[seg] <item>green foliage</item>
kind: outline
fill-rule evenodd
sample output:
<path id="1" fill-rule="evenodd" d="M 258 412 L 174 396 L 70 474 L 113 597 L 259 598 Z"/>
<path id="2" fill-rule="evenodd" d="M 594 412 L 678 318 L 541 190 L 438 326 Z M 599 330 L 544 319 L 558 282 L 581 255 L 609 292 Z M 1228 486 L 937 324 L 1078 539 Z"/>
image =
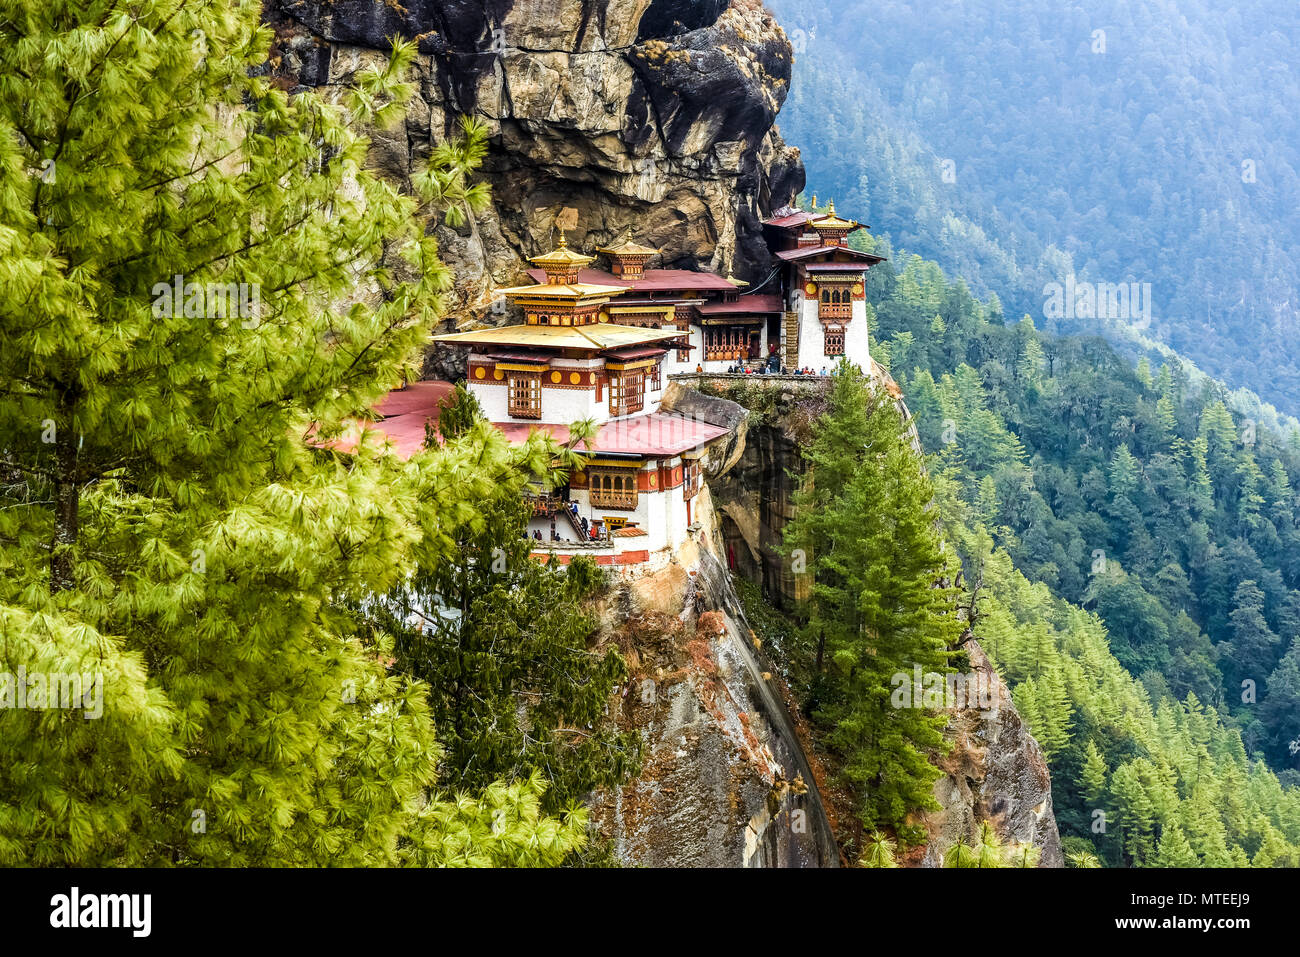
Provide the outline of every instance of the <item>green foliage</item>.
<path id="1" fill-rule="evenodd" d="M 821 190 L 877 227 L 869 245 L 890 260 L 867 273 L 873 336 L 904 391 L 930 462 L 950 541 L 959 542 L 968 589 L 978 589 L 976 633 L 995 660 L 1062 786 L 1053 795 L 1064 835 L 1087 843 L 1108 866 L 1187 861 L 1184 840 L 1203 866 L 1237 866 L 1284 861 L 1300 843 L 1295 642 L 1300 636 L 1300 529 L 1295 517 L 1300 431 L 1254 396 L 1228 391 L 1172 352 L 1115 329 L 1105 330 L 1151 356 L 1139 366 L 1098 338 L 1055 334 L 1098 329 L 1059 325 L 1040 332 L 1024 314 L 1042 315 L 1043 285 L 1073 272 L 1106 280 L 1151 279 L 1165 298 L 1153 311 L 1171 319 L 1172 344 L 1219 371 L 1293 401 L 1300 391 L 1294 352 L 1276 330 L 1241 325 L 1263 287 L 1285 301 L 1296 280 L 1290 233 L 1262 220 L 1243 190 L 1213 192 L 1221 204 L 1208 220 L 1180 223 L 1200 208 L 1166 202 L 1192 188 L 1136 179 L 1116 185 L 1113 156 L 1088 162 L 1087 150 L 1112 148 L 1106 137 L 1084 146 L 1054 135 L 1055 120 L 1022 121 L 1051 98 L 1025 102 L 1022 91 L 1040 83 L 1057 90 L 1079 35 L 1077 10 L 1049 23 L 1014 11 L 919 18 L 914 9 L 869 13 L 878 31 L 837 30 L 834 24 L 861 21 L 862 6 L 816 2 L 790 11 L 792 24 L 817 19 L 821 40 L 800 57 L 782 131 L 804 149 Z M 1133 13 L 1143 24 L 1139 47 L 1088 58 L 1092 72 L 1070 88 L 1088 115 L 1114 118 L 1117 100 L 1095 96 L 1114 83 L 1183 83 L 1187 71 L 1144 67 L 1185 53 L 1185 41 L 1152 26 L 1163 14 L 1154 9 Z M 1209 102 L 1180 88 L 1151 110 L 1138 95 L 1144 156 L 1159 149 L 1172 111 L 1195 114 Z M 1101 188 L 1107 199 L 1156 188 L 1166 198 L 1127 204 L 1132 223 L 1082 223 L 1103 207 L 1078 197 Z M 1065 221 L 1097 238 L 1108 261 L 1077 262 L 1045 240 Z M 1217 214 L 1256 235 L 1191 276 L 1186 267 L 1225 234 Z M 1221 18 L 1194 3 L 1187 13 L 1190 34 L 1214 47 Z M 1029 38 L 1031 56 L 992 56 L 978 50 L 1011 35 Z M 1222 280 L 1266 261 L 1259 278 L 1224 303 Z M 1209 308 L 1217 318 L 1213 335 L 1183 336 L 1178 323 Z M 947 180 L 924 137 L 942 129 L 957 181 Z M 1025 181 L 1079 181 L 1081 169 L 1094 179 L 1081 190 L 1023 190 Z M 1178 123 L 1194 139 L 1221 140 L 1225 126 Z M 1150 223 L 1179 223 L 1173 245 L 1146 236 Z M 941 259 L 956 279 L 919 255 L 896 251 L 887 233 L 908 248 Z M 989 129 L 999 145 L 1037 136 L 1020 151 L 989 148 Z M 1287 158 L 1275 153 L 1276 171 L 1295 189 Z M 939 66 L 936 49 L 966 51 Z M 1014 178 L 995 164 L 1016 155 Z M 1177 164 L 1164 164 L 1166 174 L 1195 177 Z M 996 26 L 1004 15 L 1018 23 L 1010 32 Z M 1098 73 L 1125 67 L 1100 85 Z M 968 95 L 989 82 L 993 95 Z M 1010 219 L 991 214 L 994 198 Z M 891 79 L 889 63 L 907 64 Z"/>
<path id="2" fill-rule="evenodd" d="M 895 868 L 899 866 L 896 859 L 897 844 L 879 831 L 872 831 L 859 862 L 860 866 L 868 868 Z"/>
<path id="3" fill-rule="evenodd" d="M 396 45 L 389 63 L 361 70 L 335 106 L 309 91 L 290 97 L 259 73 L 272 40 L 258 4 L 167 0 L 26 3 L 0 0 L 0 556 L 0 668 L 101 674 L 104 717 L 91 721 L 70 710 L 0 712 L 0 863 L 46 865 L 338 865 L 556 862 L 584 840 L 585 814 L 544 817 L 545 781 L 530 777 L 452 799 L 436 789 L 439 748 L 424 684 L 388 669 L 394 641 L 357 608 L 400 587 L 409 567 L 435 568 L 484 514 L 502 476 L 534 472 L 555 453 L 537 441 L 516 451 L 482 424 L 404 463 L 365 434 L 348 457 L 319 444 L 344 433 L 402 378 L 414 378 L 449 276 L 413 215 L 421 199 L 440 205 L 459 195 L 482 148 L 482 129 L 470 128 L 433 159 L 444 190 L 410 198 L 366 171 L 367 144 L 351 124 L 398 116 L 414 45 Z M 197 299 L 164 304 L 161 295 L 179 275 L 183 283 L 244 283 L 259 292 L 247 316 Z"/>
<path id="4" fill-rule="evenodd" d="M 1103 866 L 1095 851 L 1091 842 L 1086 839 L 1075 836 L 1062 837 L 1062 847 L 1066 863 L 1070 868 L 1095 869 Z"/>
<path id="5" fill-rule="evenodd" d="M 1243 698 L 1243 681 L 1253 682 L 1260 705 L 1268 699 L 1271 678 L 1300 629 L 1300 526 L 1293 515 L 1300 456 L 1280 434 L 1233 418 L 1220 388 L 1209 385 L 1188 395 L 1183 367 L 1167 362 L 1147 385 L 1114 350 L 1097 340 L 1061 338 L 1038 332 L 1024 322 L 1008 327 L 994 322 L 993 304 L 984 306 L 915 255 L 898 272 L 887 262 L 868 273 L 879 340 L 924 343 L 938 299 L 945 328 L 942 348 L 904 348 L 916 364 L 910 369 L 895 367 L 924 445 L 958 484 L 957 496 L 971 504 L 974 519 L 1032 580 L 1042 581 L 1061 597 L 1099 613 L 1108 628 L 1111 650 L 1132 674 L 1142 676 L 1157 697 L 1195 695 L 1240 724 L 1248 751 L 1261 753 L 1276 769 L 1300 769 L 1300 754 L 1293 753 L 1285 668 L 1279 675 L 1277 701 L 1265 708 Z M 1011 373 L 1032 351 L 1035 342 L 1046 363 L 1032 382 Z M 1018 692 L 1031 710 L 1044 675 L 1033 673 L 1034 686 Z M 1062 729 L 1042 727 L 1046 749 L 1053 752 Z"/>
<path id="6" fill-rule="evenodd" d="M 796 516 L 785 528 L 785 553 L 805 563 L 812 578 L 801 635 L 803 647 L 816 648 L 808 707 L 840 763 L 837 776 L 852 789 L 861 823 L 867 828 L 891 827 L 907 842 L 920 836 L 907 816 L 934 803 L 930 788 L 938 773 L 928 757 L 943 746 L 944 718 L 920 707 L 897 707 L 891 700 L 895 674 L 910 678 L 916 665 L 925 673 L 947 673 L 949 651 L 959 636 L 952 589 L 942 583 L 952 576 L 939 540 L 930 486 L 906 438 L 898 410 L 885 391 L 874 392 L 862 374 L 842 364 L 833 380 L 829 411 L 818 423 L 812 443 L 804 450 L 808 468 L 794 497 Z"/>
<path id="7" fill-rule="evenodd" d="M 1008 684 L 1032 732 L 1050 734 L 1053 713 L 1069 716 L 1065 735 L 1048 756 L 1054 780 L 1054 805 L 1069 854 L 1092 854 L 1109 866 L 1246 866 L 1271 839 L 1265 861 L 1284 859 L 1300 844 L 1300 790 L 1285 786 L 1267 766 L 1246 756 L 1241 734 L 1223 714 L 1189 694 L 1180 702 L 1167 697 L 1153 702 L 1149 693 L 1111 653 L 1105 626 L 1097 616 L 1054 596 L 1044 583 L 1031 583 L 1016 568 L 1006 549 L 990 548 L 986 530 L 966 525 L 972 513 L 953 495 L 957 482 L 943 473 L 935 479 L 949 534 L 963 556 L 966 581 L 980 583 L 979 615 L 973 631 Z M 1045 705 L 1044 676 L 1057 673 L 1063 677 L 1064 699 Z"/>
<path id="8" fill-rule="evenodd" d="M 1030 845 L 1013 844 L 1003 845 L 992 824 L 986 820 L 981 822 L 973 845 L 960 839 L 951 846 L 944 855 L 943 866 L 947 868 L 1036 868 L 1040 857 L 1039 849 Z"/>
<path id="9" fill-rule="evenodd" d="M 444 751 L 440 779 L 447 785 L 477 793 L 495 780 L 513 781 L 537 770 L 547 784 L 544 810 L 554 814 L 597 788 L 621 784 L 639 770 L 642 743 L 636 731 L 620 732 L 605 721 L 606 708 L 617 686 L 627 678 L 627 669 L 617 650 L 589 651 L 596 624 L 583 603 L 605 589 L 604 573 L 591 560 L 579 557 L 566 567 L 534 560 L 526 528 L 532 505 L 523 497 L 526 487 L 520 473 L 506 473 L 479 507 L 477 518 L 456 531 L 450 552 L 441 549 L 422 562 L 377 612 L 384 631 L 395 635 L 396 668 L 428 685 L 431 713 Z M 454 424 L 440 423 L 445 433 L 463 430 L 468 419 L 452 405 Z"/>

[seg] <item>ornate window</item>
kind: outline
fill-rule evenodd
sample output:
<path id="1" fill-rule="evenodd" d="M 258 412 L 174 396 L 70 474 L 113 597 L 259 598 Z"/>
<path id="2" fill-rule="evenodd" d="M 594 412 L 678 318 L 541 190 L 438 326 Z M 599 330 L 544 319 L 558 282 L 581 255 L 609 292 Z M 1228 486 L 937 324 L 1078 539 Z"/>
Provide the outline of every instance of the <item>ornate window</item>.
<path id="1" fill-rule="evenodd" d="M 733 360 L 747 357 L 749 350 L 749 327 L 734 325 L 713 325 L 704 327 L 705 349 L 705 360 Z"/>
<path id="2" fill-rule="evenodd" d="M 619 372 L 611 372 L 609 383 L 610 415 L 621 415 L 639 411 L 644 408 L 644 395 L 645 377 L 644 370 L 628 370 Z"/>
<path id="3" fill-rule="evenodd" d="M 824 321 L 829 320 L 847 320 L 851 317 L 852 301 L 852 295 L 849 288 L 835 285 L 822 284 L 819 306 L 819 318 Z"/>
<path id="4" fill-rule="evenodd" d="M 637 471 L 632 469 L 602 468 L 592 467 L 587 469 L 590 501 L 593 507 L 629 510 L 636 509 L 638 501 Z"/>
<path id="5" fill-rule="evenodd" d="M 658 391 L 662 389 L 662 362 L 657 362 L 650 368 L 650 383 L 649 387 L 651 391 Z"/>
<path id="6" fill-rule="evenodd" d="M 684 499 L 689 500 L 697 494 L 700 488 L 700 466 L 698 461 L 689 461 L 685 463 L 684 476 L 683 495 Z"/>
<path id="7" fill-rule="evenodd" d="M 541 373 L 510 372 L 508 378 L 508 411 L 511 416 L 519 418 L 541 419 Z"/>
<path id="8" fill-rule="evenodd" d="M 685 347 L 677 349 L 677 360 L 682 363 L 690 359 L 689 335 L 691 328 L 691 320 L 694 307 L 684 303 L 679 303 L 675 309 L 672 325 L 683 333 L 681 342 Z"/>
<path id="9" fill-rule="evenodd" d="M 843 356 L 845 347 L 845 330 L 843 325 L 825 325 L 824 330 L 824 352 L 826 356 Z"/>

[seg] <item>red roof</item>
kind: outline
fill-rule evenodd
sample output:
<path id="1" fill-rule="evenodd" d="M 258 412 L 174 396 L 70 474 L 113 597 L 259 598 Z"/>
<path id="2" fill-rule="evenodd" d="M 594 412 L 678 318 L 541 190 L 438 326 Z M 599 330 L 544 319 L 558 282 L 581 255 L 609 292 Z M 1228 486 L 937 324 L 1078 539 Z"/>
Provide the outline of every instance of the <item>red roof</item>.
<path id="1" fill-rule="evenodd" d="M 685 290 L 708 291 L 734 291 L 736 287 L 725 279 L 711 273 L 680 269 L 645 269 L 641 279 L 626 279 L 602 270 L 585 268 L 579 271 L 578 282 L 598 285 L 618 285 L 640 292 Z M 545 281 L 544 270 L 534 269 L 527 273 L 537 281 Z"/>
<path id="2" fill-rule="evenodd" d="M 791 228 L 808 222 L 810 218 L 806 211 L 800 210 L 789 213 L 785 213 L 786 208 L 777 212 L 786 214 L 762 221 L 763 225 L 781 228 Z"/>
<path id="3" fill-rule="evenodd" d="M 727 429 L 673 413 L 655 413 L 607 422 L 598 429 L 592 448 L 583 450 L 599 454 L 666 457 L 699 447 L 727 433 Z M 377 404 L 375 411 L 384 416 L 380 421 L 364 423 L 364 427 L 392 443 L 396 452 L 405 460 L 424 446 L 426 422 L 436 426 L 441 412 L 441 403 L 455 388 L 450 382 L 429 379 L 392 392 Z M 534 430 L 546 431 L 562 444 L 570 439 L 567 425 L 540 423 L 493 423 L 513 443 L 523 443 Z M 356 451 L 362 425 L 333 443 L 328 447 L 347 453 Z"/>
<path id="4" fill-rule="evenodd" d="M 439 380 L 428 380 L 412 383 L 402 389 L 392 391 L 375 406 L 375 412 L 385 417 L 398 416 L 412 412 L 432 410 L 436 418 L 441 401 L 454 391 L 452 383 Z"/>
<path id="5" fill-rule="evenodd" d="M 598 454 L 637 455 L 664 457 L 695 449 L 727 433 L 728 429 L 676 414 L 656 412 L 650 414 L 607 422 L 599 428 L 593 442 L 593 448 L 582 450 Z M 569 429 L 565 425 L 542 423 L 494 423 L 512 443 L 523 443 L 534 430 L 545 431 L 561 443 L 569 441 Z"/>
<path id="6" fill-rule="evenodd" d="M 704 315 L 730 314 L 781 313 L 784 309 L 781 294 L 754 294 L 740 297 L 736 302 L 711 302 L 703 303 L 696 308 Z"/>
<path id="7" fill-rule="evenodd" d="M 779 251 L 774 255 L 785 261 L 797 261 L 813 256 L 839 252 L 847 254 L 871 264 L 885 261 L 882 257 L 859 251 L 846 246 L 820 246 L 818 247 L 804 247 L 788 250 Z"/>
<path id="8" fill-rule="evenodd" d="M 401 458 L 408 458 L 423 447 L 425 440 L 425 423 L 430 422 L 436 427 L 442 408 L 441 402 L 455 389 L 451 383 L 437 380 L 415 382 L 404 388 L 391 392 L 375 406 L 374 412 L 384 417 L 379 421 L 361 424 L 334 442 L 329 443 L 329 447 L 347 453 L 355 451 L 358 445 L 362 428 L 378 433 L 392 443 Z"/>

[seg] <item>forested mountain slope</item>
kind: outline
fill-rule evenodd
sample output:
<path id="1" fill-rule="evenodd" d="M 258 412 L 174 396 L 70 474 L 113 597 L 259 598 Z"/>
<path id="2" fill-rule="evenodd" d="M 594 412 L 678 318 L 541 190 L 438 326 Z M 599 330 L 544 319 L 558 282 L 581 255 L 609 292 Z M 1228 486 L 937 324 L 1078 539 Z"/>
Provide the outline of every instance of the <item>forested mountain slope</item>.
<path id="1" fill-rule="evenodd" d="M 1103 862 L 1145 865 L 1295 862 L 1300 833 L 1300 794 L 1295 741 L 1300 740 L 1300 547 L 1294 487 L 1300 479 L 1300 434 L 1282 438 L 1234 420 L 1213 382 L 1193 391 L 1176 361 L 1153 371 L 1145 362 L 1135 370 L 1100 338 L 1052 337 L 1025 321 L 1005 325 L 997 307 L 978 302 L 961 279 L 950 281 L 935 263 L 904 254 L 869 273 L 876 355 L 903 385 L 936 477 L 942 513 L 964 559 L 966 605 L 973 610 L 973 630 L 1013 689 L 1018 707 L 1048 756 L 1063 835 L 1089 838 Z M 1115 842 L 1096 830 L 1098 812 L 1124 829 Z"/>
<path id="2" fill-rule="evenodd" d="M 1000 4 L 771 0 L 797 52 L 792 92 L 780 119 L 785 137 L 802 148 L 812 187 L 968 281 L 981 296 L 996 289 L 1011 316 L 1043 316 L 1043 286 L 1074 272 L 1095 282 L 1150 282 L 1153 301 L 1149 324 L 1141 315 L 1110 334 L 1138 333 L 1170 346 L 1234 388 L 1247 387 L 1291 415 L 1300 410 L 1300 363 L 1293 345 L 1300 292 L 1300 228 L 1289 214 L 1300 198 L 1300 123 L 1290 106 L 1300 93 L 1294 50 L 1300 31 L 1296 6 L 1279 0 L 1250 0 L 1229 11 L 1201 0 L 1148 0 L 1142 3 L 1015 0 Z M 1095 331 L 1101 323 L 1063 318 L 1060 331 Z"/>

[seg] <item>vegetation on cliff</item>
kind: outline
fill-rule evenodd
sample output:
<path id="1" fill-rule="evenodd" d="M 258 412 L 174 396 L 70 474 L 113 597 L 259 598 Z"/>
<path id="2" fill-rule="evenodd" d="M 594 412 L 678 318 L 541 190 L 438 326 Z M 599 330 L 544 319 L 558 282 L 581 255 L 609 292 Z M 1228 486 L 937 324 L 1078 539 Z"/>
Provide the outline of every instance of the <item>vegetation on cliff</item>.
<path id="1" fill-rule="evenodd" d="M 911 685 L 915 667 L 926 673 L 946 674 L 960 631 L 953 589 L 941 584 L 956 577 L 936 528 L 930 483 L 906 437 L 897 405 L 883 389 L 874 389 L 862 372 L 842 364 L 833 378 L 828 411 L 817 423 L 814 439 L 803 452 L 807 464 L 794 499 L 795 516 L 786 527 L 784 552 L 797 579 L 806 578 L 807 598 L 798 612 L 801 623 L 789 655 L 802 658 L 808 681 L 802 693 L 804 707 L 820 730 L 823 744 L 837 759 L 836 776 L 851 792 L 857 818 L 866 830 L 888 827 L 906 841 L 918 841 L 924 832 L 909 818 L 916 810 L 934 806 L 931 786 L 940 774 L 928 759 L 931 752 L 943 746 L 944 717 L 925 707 L 899 707 L 893 699 L 899 674 Z"/>

